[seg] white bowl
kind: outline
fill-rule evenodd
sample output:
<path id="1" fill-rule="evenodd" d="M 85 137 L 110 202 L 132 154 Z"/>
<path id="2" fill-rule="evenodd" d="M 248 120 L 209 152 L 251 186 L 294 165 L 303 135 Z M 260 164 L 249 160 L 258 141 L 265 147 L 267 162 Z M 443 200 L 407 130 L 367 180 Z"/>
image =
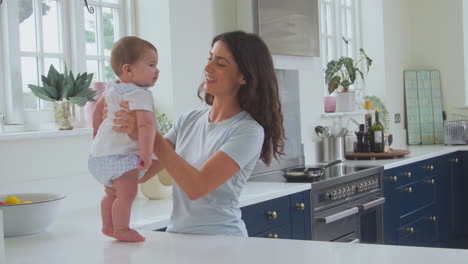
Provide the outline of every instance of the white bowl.
<path id="1" fill-rule="evenodd" d="M 31 201 L 31 203 L 27 203 L 4 205 L 0 205 L 0 208 L 3 212 L 4 236 L 7 237 L 27 235 L 38 233 L 46 230 L 55 220 L 58 214 L 59 208 L 60 200 L 66 197 L 65 195 L 49 193 L 18 193 L 14 194 L 0 194 L 0 201 L 4 201 L 7 196 L 17 196 L 22 202 L 27 201 Z"/>

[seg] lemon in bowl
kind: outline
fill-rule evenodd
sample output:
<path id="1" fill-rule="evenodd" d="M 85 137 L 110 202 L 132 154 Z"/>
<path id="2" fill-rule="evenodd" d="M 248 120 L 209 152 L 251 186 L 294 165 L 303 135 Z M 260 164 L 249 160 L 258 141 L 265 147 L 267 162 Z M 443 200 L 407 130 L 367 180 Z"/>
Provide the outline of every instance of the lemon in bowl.
<path id="1" fill-rule="evenodd" d="M 51 226 L 56 219 L 59 211 L 59 207 L 61 200 L 65 198 L 65 195 L 52 193 L 19 193 L 15 194 L 0 194 L 0 208 L 3 212 L 4 232 L 5 237 L 28 235 L 45 231 Z"/>

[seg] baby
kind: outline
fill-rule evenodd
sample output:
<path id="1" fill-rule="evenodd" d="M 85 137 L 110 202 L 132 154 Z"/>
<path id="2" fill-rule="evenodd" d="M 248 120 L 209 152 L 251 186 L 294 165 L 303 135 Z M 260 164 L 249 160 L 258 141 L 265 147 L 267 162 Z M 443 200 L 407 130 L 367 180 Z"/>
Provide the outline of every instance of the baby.
<path id="1" fill-rule="evenodd" d="M 158 60 L 158 54 L 156 48 L 149 42 L 136 37 L 124 37 L 114 44 L 111 53 L 111 66 L 118 77 L 116 81 L 109 83 L 103 96 L 97 103 L 93 113 L 93 140 L 91 153 L 88 162 L 89 171 L 99 182 L 105 185 L 105 195 L 101 202 L 102 232 L 106 235 L 122 241 L 133 242 L 140 242 L 146 239 L 137 232 L 129 227 L 131 208 L 137 193 L 138 181 L 143 182 L 154 176 L 151 169 L 153 148 L 156 127 L 153 112 L 153 98 L 149 88 L 153 86 L 159 77 Z M 119 105 L 123 101 L 128 101 L 129 110 L 136 112 L 138 131 L 138 139 L 134 139 L 123 133 L 118 133 L 112 129 L 114 125 L 113 120 L 115 112 L 121 109 Z M 107 104 L 107 118 L 103 121 L 103 109 Z"/>

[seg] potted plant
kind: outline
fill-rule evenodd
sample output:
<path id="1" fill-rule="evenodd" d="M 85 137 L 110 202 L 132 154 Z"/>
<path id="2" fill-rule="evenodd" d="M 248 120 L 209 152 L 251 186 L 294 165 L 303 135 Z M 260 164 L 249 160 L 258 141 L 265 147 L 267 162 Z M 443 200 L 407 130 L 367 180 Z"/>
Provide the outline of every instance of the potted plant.
<path id="1" fill-rule="evenodd" d="M 75 104 L 81 107 L 85 105 L 87 101 L 95 101 L 93 97 L 97 94 L 97 91 L 89 88 L 94 74 L 87 74 L 89 73 L 78 74 L 75 78 L 72 72 L 65 69 L 65 73 L 59 73 L 52 64 L 50 66 L 47 76 L 41 75 L 43 86 L 41 86 L 30 84 L 28 86 L 34 95 L 43 100 L 52 101 L 54 105 L 54 113 L 55 121 L 60 130 L 68 130 L 73 129 L 72 120 L 74 112 L 73 109 L 73 105 Z"/>
<path id="2" fill-rule="evenodd" d="M 345 112 L 350 111 L 354 111 L 355 107 L 355 96 L 354 92 L 349 91 L 349 87 L 355 82 L 358 74 L 364 82 L 365 75 L 358 67 L 361 62 L 365 60 L 367 69 L 365 74 L 367 74 L 372 63 L 372 59 L 368 57 L 362 48 L 360 50 L 360 57 L 356 64 L 352 58 L 343 56 L 336 60 L 331 60 L 327 65 L 326 74 L 325 79 L 328 85 L 328 91 L 330 95 L 341 86 L 342 88 L 341 92 L 336 94 L 336 111 Z M 344 38 L 344 40 L 347 45 L 347 41 Z"/>

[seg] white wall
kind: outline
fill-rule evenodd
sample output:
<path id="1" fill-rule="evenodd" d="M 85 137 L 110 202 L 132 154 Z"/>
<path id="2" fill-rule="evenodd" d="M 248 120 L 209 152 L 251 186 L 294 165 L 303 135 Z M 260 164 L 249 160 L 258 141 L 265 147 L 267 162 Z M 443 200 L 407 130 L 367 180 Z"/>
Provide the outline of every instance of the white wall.
<path id="1" fill-rule="evenodd" d="M 385 49 L 384 47 L 385 69 L 385 91 L 385 95 L 384 99 L 389 113 L 390 125 L 390 130 L 394 136 L 394 147 L 397 148 L 403 147 L 406 143 L 406 132 L 404 124 L 405 119 L 403 70 L 408 69 L 411 59 L 411 44 L 410 21 L 410 16 L 408 6 L 408 0 L 396 0 L 392 1 L 383 1 L 383 26 Z M 401 117 L 401 121 L 398 125 L 394 123 L 394 113 L 399 113 Z"/>
<path id="2" fill-rule="evenodd" d="M 448 1 L 432 0 L 410 0 L 407 7 L 410 11 L 411 41 L 411 69 L 439 69 L 441 73 L 443 104 L 444 109 L 447 110 L 448 117 L 451 118 L 456 111 L 456 107 L 465 105 L 464 55 L 463 48 L 463 11 L 462 0 L 452 0 Z"/>

